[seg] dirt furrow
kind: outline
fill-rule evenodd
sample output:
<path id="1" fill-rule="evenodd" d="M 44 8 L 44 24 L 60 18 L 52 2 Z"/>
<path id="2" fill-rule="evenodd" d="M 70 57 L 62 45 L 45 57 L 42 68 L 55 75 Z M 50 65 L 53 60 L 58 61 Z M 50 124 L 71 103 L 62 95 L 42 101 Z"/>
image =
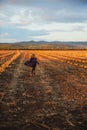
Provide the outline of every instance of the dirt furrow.
<path id="1" fill-rule="evenodd" d="M 20 130 L 76 130 L 81 130 L 86 127 L 85 122 L 87 121 L 85 115 L 86 117 L 86 109 L 85 111 L 86 106 L 83 105 L 81 108 L 76 101 L 76 105 L 75 102 L 77 99 L 72 100 L 73 98 L 78 96 L 79 97 L 82 92 L 86 95 L 86 87 L 85 89 L 86 82 L 85 77 L 86 79 L 86 74 L 84 77 L 84 82 L 80 81 L 81 77 L 77 75 L 83 72 L 80 71 L 82 70 L 77 69 L 65 63 L 64 64 L 58 61 L 53 60 L 55 59 L 50 59 L 38 54 L 40 64 L 37 67 L 36 71 L 36 75 L 34 76 L 31 75 L 31 69 L 28 67 L 23 65 L 26 59 L 27 61 L 27 57 L 31 55 L 27 51 L 26 53 L 22 52 L 19 60 L 13 63 L 12 68 L 7 69 L 5 74 L 3 73 L 0 84 L 1 85 L 0 90 L 2 92 L 0 96 L 2 96 L 0 99 L 1 108 L 0 109 L 1 112 L 0 117 L 0 128 L 8 129 L 15 130 L 13 129 Z M 7 78 L 5 82 L 4 84 L 4 78 Z M 82 87 L 80 86 L 78 85 L 82 85 Z M 85 104 L 87 103 L 82 102 Z M 75 78 L 74 80 L 72 79 Z M 83 91 L 82 89 L 83 86 Z"/>
<path id="2" fill-rule="evenodd" d="M 16 89 L 14 88 L 18 86 L 17 85 L 19 77 L 20 76 L 22 71 L 23 71 L 23 66 L 25 56 L 24 58 L 24 56 L 26 55 L 22 54 L 21 53 L 21 57 L 22 57 L 19 64 L 18 63 L 17 70 L 16 68 L 13 74 L 13 77 L 10 83 L 9 85 L 8 83 L 9 89 L 14 91 Z"/>

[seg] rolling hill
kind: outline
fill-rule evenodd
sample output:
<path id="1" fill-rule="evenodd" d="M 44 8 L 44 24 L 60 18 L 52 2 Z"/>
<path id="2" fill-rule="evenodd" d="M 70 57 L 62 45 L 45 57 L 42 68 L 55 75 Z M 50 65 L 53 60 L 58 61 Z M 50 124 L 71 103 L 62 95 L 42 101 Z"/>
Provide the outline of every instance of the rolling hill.
<path id="1" fill-rule="evenodd" d="M 35 42 L 37 41 L 26 41 L 28 42 L 22 41 L 24 42 L 10 43 L 0 43 L 0 49 L 39 49 L 43 50 L 48 49 L 52 50 L 61 49 L 66 49 L 64 50 L 69 49 L 87 49 L 87 42 L 62 42 L 56 41 L 52 42 L 42 41 Z"/>

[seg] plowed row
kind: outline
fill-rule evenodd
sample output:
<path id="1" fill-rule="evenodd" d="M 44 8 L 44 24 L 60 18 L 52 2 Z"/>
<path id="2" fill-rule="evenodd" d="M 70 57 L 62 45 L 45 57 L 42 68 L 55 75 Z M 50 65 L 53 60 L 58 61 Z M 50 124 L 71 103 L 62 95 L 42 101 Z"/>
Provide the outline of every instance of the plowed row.
<path id="1" fill-rule="evenodd" d="M 86 123 L 87 125 L 87 55 L 86 51 L 32 51 L 27 51 L 19 50 L 21 51 L 16 51 L 4 52 L 0 53 L 0 56 L 4 58 L 0 61 L 1 62 L 0 71 L 0 113 L 0 129 L 21 130 L 82 130 L 82 129 L 86 130 L 87 128 Z M 36 71 L 36 75 L 34 76 L 31 75 L 31 69 L 24 65 L 24 62 L 28 59 L 29 59 L 32 53 L 35 53 L 38 59 L 40 64 L 37 67 Z"/>

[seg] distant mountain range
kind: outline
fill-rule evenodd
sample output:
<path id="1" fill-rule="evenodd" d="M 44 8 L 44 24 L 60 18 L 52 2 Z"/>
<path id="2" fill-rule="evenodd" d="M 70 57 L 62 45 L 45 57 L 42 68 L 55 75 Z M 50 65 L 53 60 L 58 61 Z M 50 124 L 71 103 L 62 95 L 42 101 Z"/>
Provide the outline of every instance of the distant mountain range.
<path id="1" fill-rule="evenodd" d="M 79 41 L 80 42 L 68 42 L 54 41 L 50 42 L 46 41 L 21 41 L 23 42 L 9 43 L 0 43 L 0 49 L 40 49 L 44 50 L 45 49 L 52 49 L 50 50 L 57 49 L 87 49 L 87 41 L 83 42 Z"/>

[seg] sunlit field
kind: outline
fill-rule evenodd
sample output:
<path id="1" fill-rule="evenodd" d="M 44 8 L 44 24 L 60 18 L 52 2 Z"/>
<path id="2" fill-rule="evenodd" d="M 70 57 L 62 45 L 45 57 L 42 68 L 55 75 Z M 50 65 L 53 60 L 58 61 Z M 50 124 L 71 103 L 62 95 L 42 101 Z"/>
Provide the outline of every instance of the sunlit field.
<path id="1" fill-rule="evenodd" d="M 87 128 L 87 72 L 87 51 L 85 50 L 59 50 L 54 51 L 46 50 L 10 50 L 0 50 L 0 129 L 6 129 L 8 128 L 13 130 L 17 129 L 18 130 L 82 130 L 86 130 Z M 31 75 L 31 68 L 28 67 L 24 65 L 24 62 L 30 58 L 31 54 L 35 53 L 38 59 L 39 63 L 37 66 L 36 71 L 36 75 L 34 76 Z"/>

